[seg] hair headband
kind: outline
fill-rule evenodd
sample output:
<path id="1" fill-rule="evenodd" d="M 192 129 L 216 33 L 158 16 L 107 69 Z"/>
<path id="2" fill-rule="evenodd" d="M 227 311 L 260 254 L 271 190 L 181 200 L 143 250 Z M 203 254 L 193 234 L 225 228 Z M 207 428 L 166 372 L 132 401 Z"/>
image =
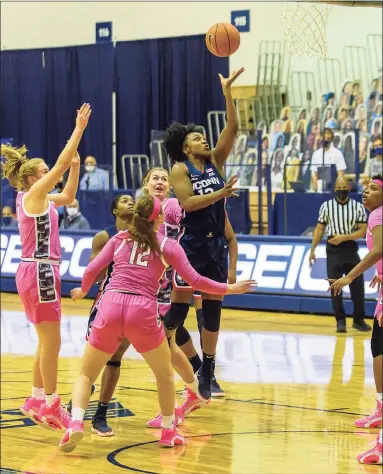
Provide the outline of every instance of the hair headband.
<path id="1" fill-rule="evenodd" d="M 153 197 L 154 204 L 152 213 L 151 214 L 148 219 L 148 222 L 151 222 L 156 220 L 160 214 L 162 208 L 162 204 L 160 200 L 156 197 Z"/>
<path id="2" fill-rule="evenodd" d="M 375 179 L 372 180 L 373 182 L 377 184 L 382 188 L 383 188 L 383 181 L 380 179 L 375 178 Z"/>

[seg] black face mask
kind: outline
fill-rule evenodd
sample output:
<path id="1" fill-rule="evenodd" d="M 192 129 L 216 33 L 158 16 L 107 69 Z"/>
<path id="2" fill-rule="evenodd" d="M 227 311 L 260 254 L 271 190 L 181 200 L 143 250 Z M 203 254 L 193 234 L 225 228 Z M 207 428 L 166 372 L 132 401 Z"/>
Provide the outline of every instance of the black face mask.
<path id="1" fill-rule="evenodd" d="M 349 196 L 349 190 L 337 190 L 336 192 L 336 196 L 339 200 L 343 201 L 347 199 Z"/>

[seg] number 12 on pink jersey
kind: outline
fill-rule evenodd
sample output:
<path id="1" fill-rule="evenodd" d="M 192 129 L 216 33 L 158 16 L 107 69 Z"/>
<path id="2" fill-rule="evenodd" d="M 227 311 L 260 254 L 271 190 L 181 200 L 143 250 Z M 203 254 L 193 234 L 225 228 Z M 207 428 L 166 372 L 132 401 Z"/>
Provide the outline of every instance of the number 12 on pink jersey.
<path id="1" fill-rule="evenodd" d="M 138 266 L 143 267 L 148 267 L 149 261 L 149 259 L 143 260 L 144 258 L 149 257 L 151 253 L 151 249 L 150 248 L 146 250 L 143 252 L 137 254 L 138 249 L 139 251 L 138 242 L 134 241 L 133 247 L 131 253 L 129 261 L 129 264 Z"/>

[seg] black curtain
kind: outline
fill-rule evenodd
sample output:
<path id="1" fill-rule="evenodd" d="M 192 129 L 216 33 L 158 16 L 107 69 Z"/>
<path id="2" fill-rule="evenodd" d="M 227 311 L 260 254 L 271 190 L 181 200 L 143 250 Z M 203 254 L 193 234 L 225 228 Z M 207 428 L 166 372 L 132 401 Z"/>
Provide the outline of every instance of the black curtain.
<path id="1" fill-rule="evenodd" d="M 92 117 L 82 140 L 79 151 L 83 159 L 90 154 L 96 157 L 99 164 L 112 164 L 112 105 L 114 50 L 113 44 L 107 44 L 60 48 L 45 50 L 46 96 L 46 127 L 47 131 L 46 140 L 47 154 L 54 162 L 70 135 L 74 126 L 77 108 L 83 103 L 88 101 L 92 106 Z"/>
<path id="2" fill-rule="evenodd" d="M 7 138 L 13 138 L 14 145 L 27 144 L 31 156 L 38 157 L 45 157 L 45 144 L 45 97 L 44 84 L 45 84 L 41 50 L 19 50 L 17 51 L 1 51 L 0 58 L 1 63 L 0 108 L 0 137 Z"/>
<path id="3" fill-rule="evenodd" d="M 174 120 L 182 123 L 193 122 L 207 127 L 207 115 L 210 110 L 224 110 L 224 100 L 218 74 L 228 75 L 229 69 L 228 58 L 217 58 L 207 51 L 204 35 L 123 42 L 116 43 L 115 63 L 117 106 L 117 155 L 142 153 L 149 154 L 150 133 L 152 129 L 163 130 Z"/>
<path id="4" fill-rule="evenodd" d="M 114 49 L 112 43 L 108 44 L 26 51 L 11 51 L 1 52 L 1 96 L 0 137 L 12 137 L 16 145 L 26 143 L 30 151 L 28 155 L 43 157 L 49 165 L 54 163 L 69 137 L 75 124 L 76 110 L 84 102 L 91 103 L 93 111 L 92 117 L 79 149 L 83 159 L 86 154 L 93 154 L 100 164 L 112 164 L 112 100 L 114 73 Z"/>
<path id="5" fill-rule="evenodd" d="M 84 102 L 92 103 L 93 115 L 79 150 L 82 157 L 88 154 L 94 155 L 100 164 L 112 165 L 112 93 L 114 88 L 117 96 L 117 163 L 123 154 L 142 153 L 148 154 L 151 130 L 163 130 L 174 120 L 184 123 L 191 122 L 207 126 L 207 113 L 211 110 L 224 110 L 224 100 L 218 76 L 219 71 L 226 77 L 229 71 L 228 58 L 217 58 L 207 51 L 203 35 L 187 37 L 180 37 L 116 43 L 115 49 L 112 43 L 85 46 L 0 52 L 1 78 L 0 137 L 12 137 L 16 145 L 26 143 L 30 151 L 29 155 L 43 157 L 50 165 L 54 163 L 74 127 L 76 110 Z"/>

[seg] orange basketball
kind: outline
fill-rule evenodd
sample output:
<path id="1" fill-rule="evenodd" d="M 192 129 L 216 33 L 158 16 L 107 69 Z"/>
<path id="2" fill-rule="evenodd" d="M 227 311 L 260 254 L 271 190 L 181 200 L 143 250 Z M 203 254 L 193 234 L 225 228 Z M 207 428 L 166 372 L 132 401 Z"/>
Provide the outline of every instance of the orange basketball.
<path id="1" fill-rule="evenodd" d="M 216 56 L 221 57 L 226 57 L 231 55 L 235 53 L 239 47 L 240 43 L 240 35 L 237 29 L 232 24 L 228 23 L 217 23 L 211 27 L 208 31 L 206 35 L 206 45 L 209 51 Z"/>

